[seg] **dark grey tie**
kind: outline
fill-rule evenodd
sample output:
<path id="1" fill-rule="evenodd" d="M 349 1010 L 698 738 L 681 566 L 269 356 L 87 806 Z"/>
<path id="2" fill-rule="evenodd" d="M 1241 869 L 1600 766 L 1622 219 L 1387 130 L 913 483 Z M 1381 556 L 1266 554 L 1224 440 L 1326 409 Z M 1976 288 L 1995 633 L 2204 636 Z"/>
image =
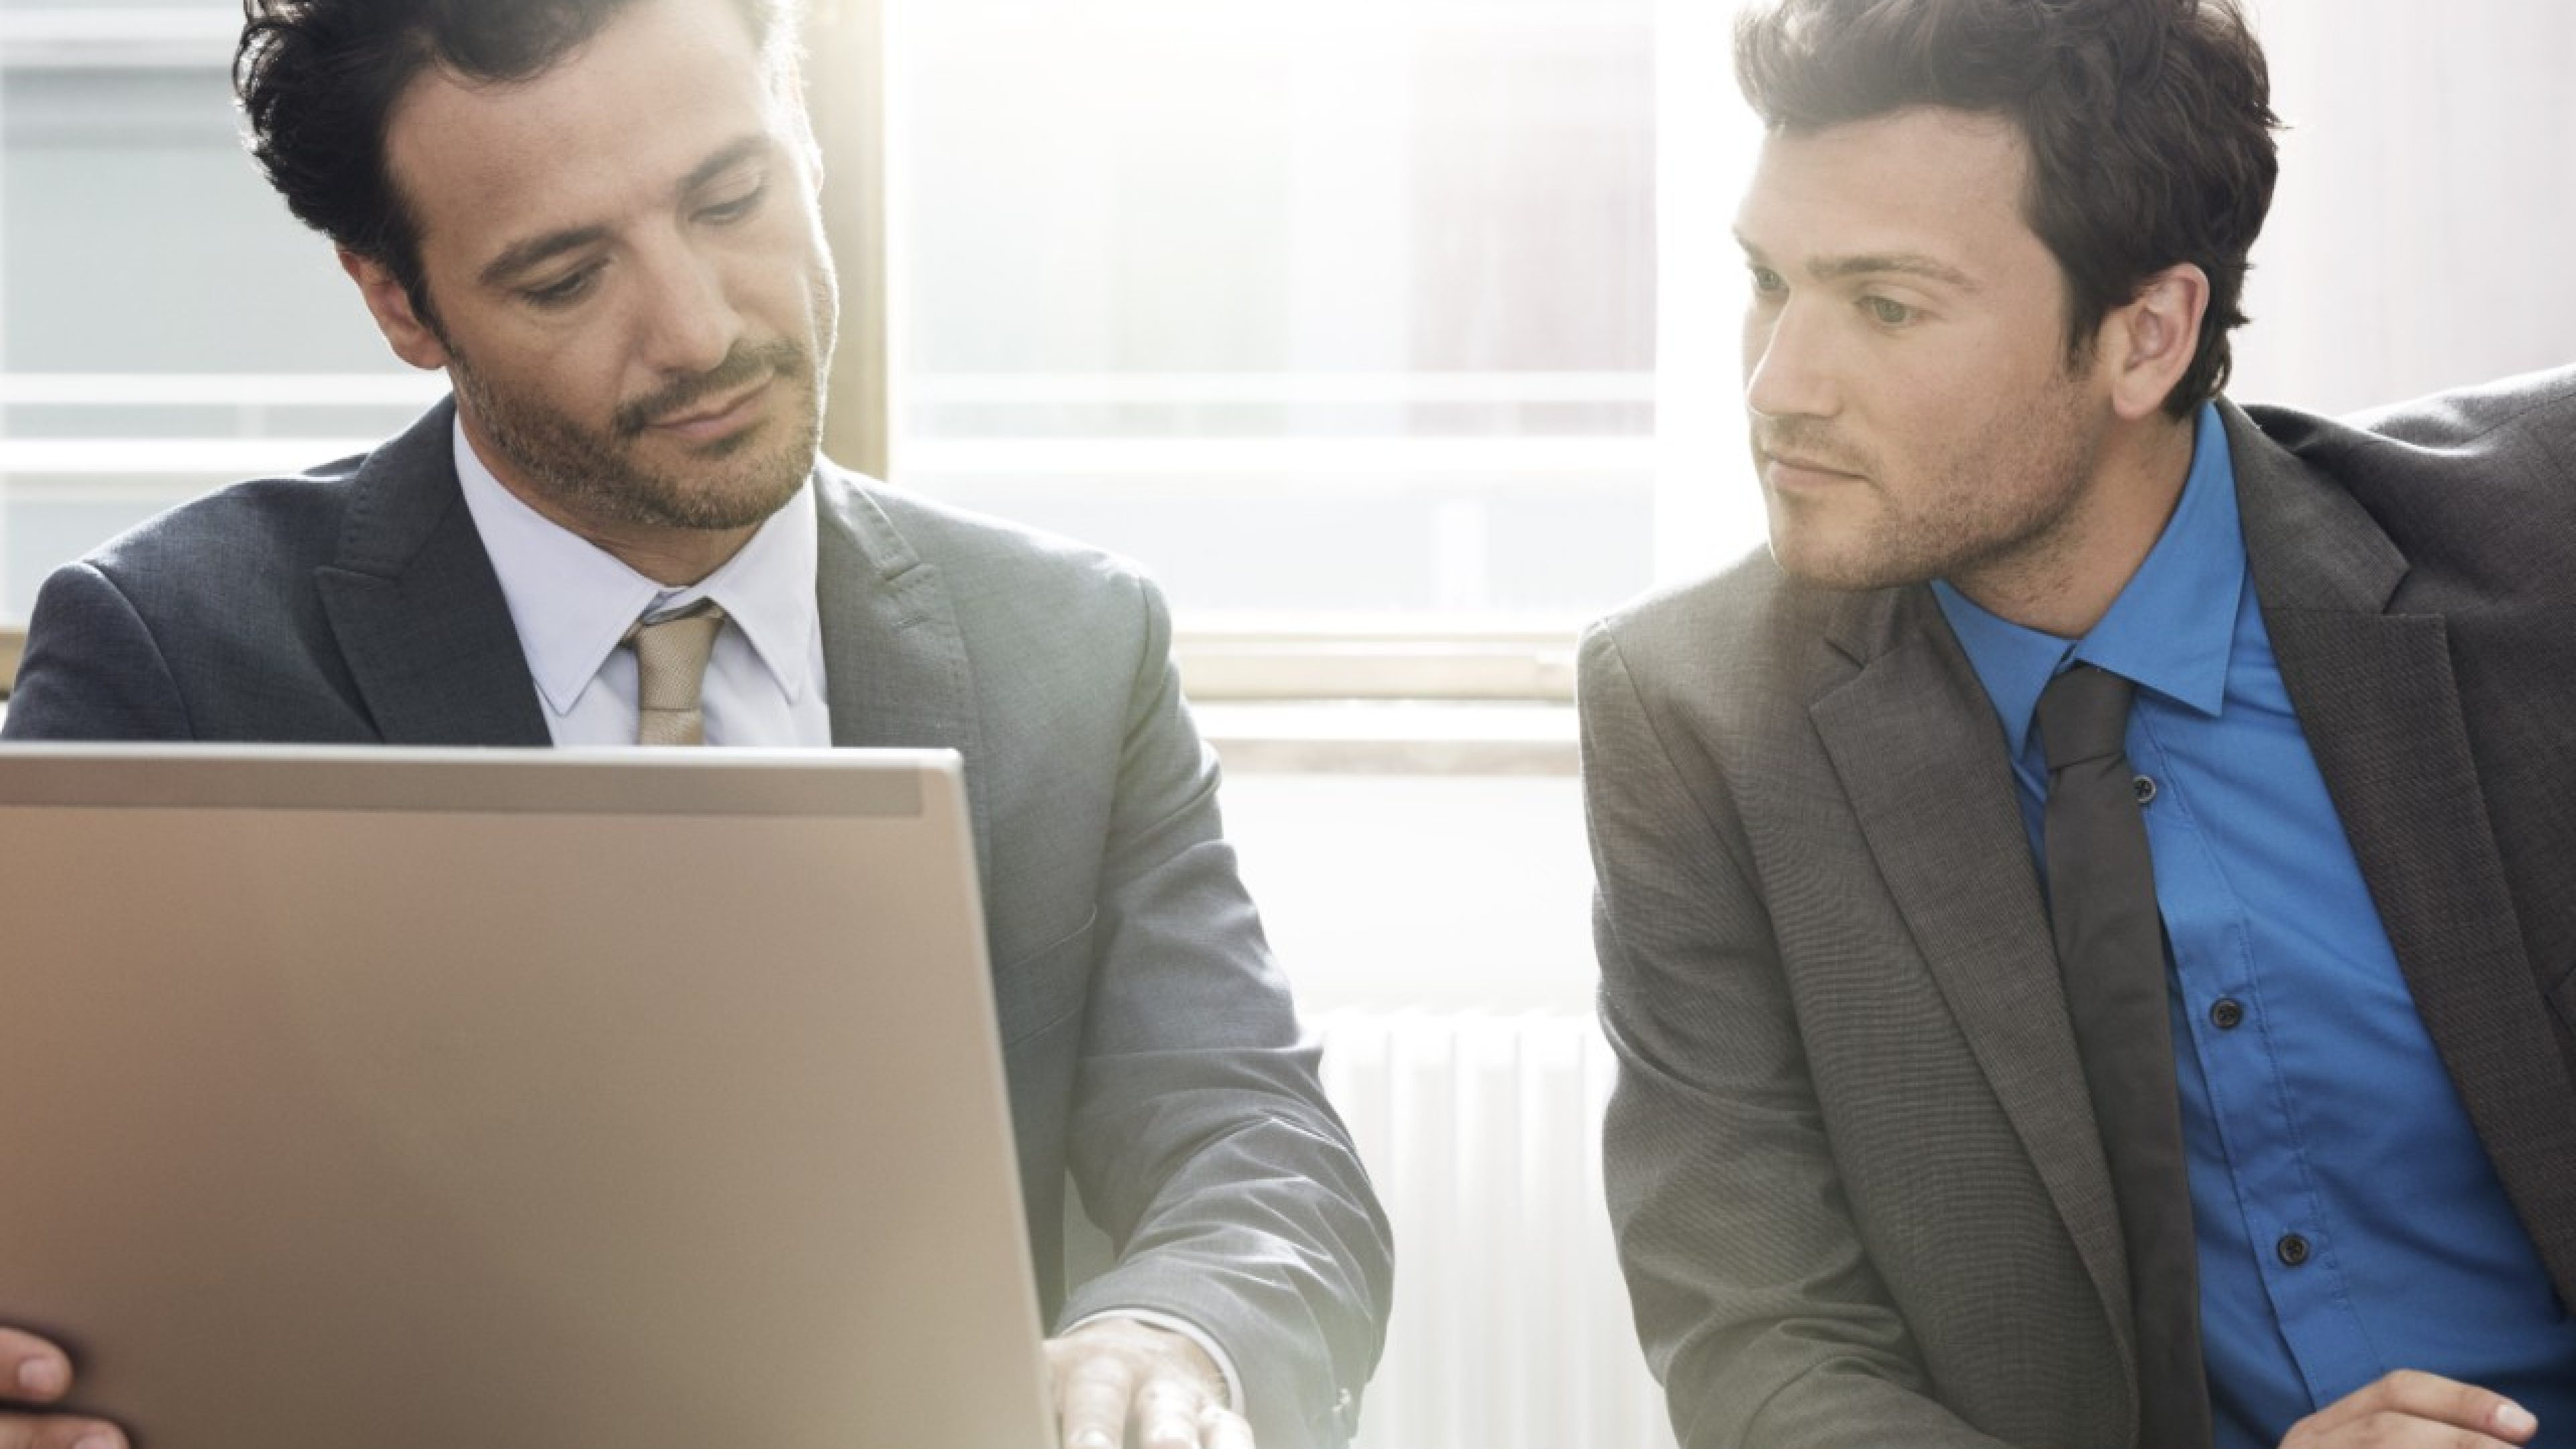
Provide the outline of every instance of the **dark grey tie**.
<path id="1" fill-rule="evenodd" d="M 2037 719 L 2050 776 L 2043 834 L 2053 930 L 2066 996 L 2120 1212 L 2134 1305 L 2142 1415 L 2140 1449 L 2205 1449 L 2212 1437 L 2199 1331 L 2196 1256 L 2168 1011 L 2166 953 L 2147 834 L 2124 741 L 2134 685 L 2123 677 L 2081 663 L 2050 682 L 2039 701 Z"/>

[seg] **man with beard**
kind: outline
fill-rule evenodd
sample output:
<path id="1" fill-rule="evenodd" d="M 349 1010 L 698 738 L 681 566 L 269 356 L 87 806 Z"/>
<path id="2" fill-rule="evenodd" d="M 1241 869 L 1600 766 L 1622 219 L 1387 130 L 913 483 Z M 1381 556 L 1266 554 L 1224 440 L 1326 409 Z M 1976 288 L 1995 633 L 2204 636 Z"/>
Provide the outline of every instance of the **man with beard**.
<path id="1" fill-rule="evenodd" d="M 2576 1429 L 2576 891 L 2576 786 L 2565 767 L 2576 684 L 2576 372 L 2524 378 L 2348 424 L 2227 402 L 2228 335 L 2276 172 L 2264 57 L 2229 0 L 1766 0 L 1738 24 L 1738 78 L 1768 132 L 1737 226 L 1746 261 L 1745 396 L 1771 552 L 1613 615 L 1587 634 L 1580 678 L 1605 1027 L 1623 1063 L 1605 1140 L 1611 1205 L 1640 1331 L 1684 1445 L 2067 1448 L 2549 1444 Z"/>
<path id="2" fill-rule="evenodd" d="M 1064 1438 L 1079 1449 L 1293 1446 L 1342 1442 L 1381 1344 L 1388 1289 L 1387 1229 L 1345 1132 L 1327 1104 L 1217 822 L 1214 768 L 1177 694 L 1163 602 L 1126 564 L 858 481 L 816 456 L 837 304 L 786 0 L 251 0 L 236 73 L 257 156 L 295 214 L 328 236 L 396 354 L 449 375 L 455 395 L 398 438 L 306 476 L 249 483 L 171 512 L 55 574 L 41 591 L 6 727 L 10 738 L 507 745 L 657 743 L 951 747 L 963 753 L 976 824 L 1016 1129 Z M 1059 1228 L 1066 1171 L 1125 1256 L 1066 1295 Z M 52 1345 L 0 1331 L 0 1398 L 60 1399 L 72 1367 Z M 0 1414 L 0 1446 L 117 1443 L 110 1427 L 26 1408 Z M 705 682 L 668 699 L 640 657 L 672 640 Z"/>

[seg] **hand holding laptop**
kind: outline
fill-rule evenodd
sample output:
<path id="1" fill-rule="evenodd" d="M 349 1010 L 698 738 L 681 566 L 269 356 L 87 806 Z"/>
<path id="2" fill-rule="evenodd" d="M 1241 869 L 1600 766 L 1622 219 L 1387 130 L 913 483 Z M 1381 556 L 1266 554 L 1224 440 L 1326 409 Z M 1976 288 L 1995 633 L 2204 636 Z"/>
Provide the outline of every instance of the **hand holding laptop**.
<path id="1" fill-rule="evenodd" d="M 71 1390 L 72 1374 L 68 1358 L 52 1344 L 17 1330 L 0 1328 L 0 1404 L 38 1405 L 58 1400 Z M 0 1406 L 0 1449 L 123 1449 L 124 1439 L 110 1426 L 85 1417 L 14 1412 Z"/>

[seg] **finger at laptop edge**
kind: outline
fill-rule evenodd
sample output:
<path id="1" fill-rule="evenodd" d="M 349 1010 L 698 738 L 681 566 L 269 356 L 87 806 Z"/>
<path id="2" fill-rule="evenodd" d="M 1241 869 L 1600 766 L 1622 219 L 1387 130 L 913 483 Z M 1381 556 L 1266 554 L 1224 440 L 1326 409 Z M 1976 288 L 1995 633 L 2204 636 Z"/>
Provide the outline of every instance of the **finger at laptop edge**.
<path id="1" fill-rule="evenodd" d="M 17 1329 L 0 1328 L 0 1399 L 40 1403 L 53 1401 L 69 1391 L 72 1379 L 71 1366 L 63 1353 L 49 1342 Z"/>

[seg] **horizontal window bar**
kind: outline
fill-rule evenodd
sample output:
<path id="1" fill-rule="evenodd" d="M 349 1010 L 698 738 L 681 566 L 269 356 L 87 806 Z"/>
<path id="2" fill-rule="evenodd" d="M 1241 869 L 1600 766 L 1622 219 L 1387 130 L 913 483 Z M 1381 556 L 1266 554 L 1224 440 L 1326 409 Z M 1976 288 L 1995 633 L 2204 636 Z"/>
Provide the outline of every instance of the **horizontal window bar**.
<path id="1" fill-rule="evenodd" d="M 1382 705 L 1280 707 L 1212 706 L 1197 712 L 1203 733 L 1230 774 L 1573 776 L 1578 768 L 1577 723 L 1571 706 L 1531 708 Z"/>
<path id="2" fill-rule="evenodd" d="M 221 5 L 165 6 L 131 9 L 67 6 L 0 11 L 0 63 L 11 69 L 162 68 L 228 68 L 243 25 L 238 12 Z"/>
<path id="3" fill-rule="evenodd" d="M 1085 475 L 1332 474 L 1489 475 L 1652 473 L 1657 456 L 1653 439 L 1633 436 L 1600 437 L 1530 436 L 1353 438 L 912 438 L 900 444 L 897 467 L 906 475 Z"/>
<path id="4" fill-rule="evenodd" d="M 1568 702 L 1573 699 L 1576 625 L 1556 629 L 1486 633 L 1413 631 L 1204 631 L 1182 628 L 1174 651 L 1189 695 L 1202 701 L 1425 700 L 1492 702 Z"/>
<path id="5" fill-rule="evenodd" d="M 911 405 L 1025 405 L 1029 406 L 1399 404 L 1649 404 L 1657 400 L 1656 378 L 1651 372 L 1287 373 L 1209 373 L 931 374 L 902 381 L 902 400 Z M 159 405 L 317 407 L 423 404 L 445 395 L 449 386 L 443 374 L 65 373 L 0 373 L 0 405 L 101 406 Z"/>
<path id="6" fill-rule="evenodd" d="M 1286 372 L 1240 373 L 927 374 L 897 379 L 898 399 L 905 405 L 952 405 L 1299 404 L 1654 403 L 1658 395 L 1652 372 L 1582 372 L 1372 373 Z"/>
<path id="7" fill-rule="evenodd" d="M 1538 32 L 1650 31 L 1655 9 L 1647 0 L 1477 0 L 1470 4 L 1391 0 L 1314 0 L 1286 6 L 1270 0 L 1131 0 L 1086 6 L 1071 12 L 1049 0 L 967 7 L 927 0 L 903 8 L 896 22 L 907 39 L 994 43 L 995 27 L 1008 24 L 1013 41 L 1025 44 L 1030 34 L 1147 35 L 1157 41 L 1305 36 L 1410 36 L 1443 31 L 1480 35 Z"/>
<path id="8" fill-rule="evenodd" d="M 1407 439 L 1110 439 L 915 441 L 902 451 L 906 478 L 983 476 L 1174 477 L 1303 475 L 1329 481 L 1338 474 L 1374 491 L 1392 478 L 1424 477 L 1540 480 L 1554 475 L 1588 483 L 1605 475 L 1649 476 L 1654 466 L 1654 443 L 1643 439 L 1521 438 Z M 221 437 L 150 439 L 0 439 L 0 476 L 224 478 L 296 472 L 324 461 L 374 450 L 382 438 Z"/>
<path id="9" fill-rule="evenodd" d="M 182 406 L 340 407 L 430 404 L 449 391 L 443 373 L 364 374 L 0 373 L 0 406 Z"/>
<path id="10" fill-rule="evenodd" d="M 224 437 L 157 439 L 0 439 L 0 477 L 16 475 L 152 480 L 173 478 L 217 480 L 296 473 L 323 462 L 373 450 L 385 440 L 379 438 L 341 439 Z M 25 490 L 12 490 L 12 497 L 27 497 Z"/>

